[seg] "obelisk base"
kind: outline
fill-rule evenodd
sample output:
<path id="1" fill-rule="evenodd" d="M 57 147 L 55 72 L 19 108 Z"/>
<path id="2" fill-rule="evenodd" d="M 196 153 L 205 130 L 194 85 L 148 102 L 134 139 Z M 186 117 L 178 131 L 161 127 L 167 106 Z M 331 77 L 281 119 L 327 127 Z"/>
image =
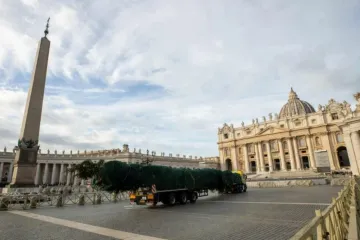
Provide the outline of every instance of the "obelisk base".
<path id="1" fill-rule="evenodd" d="M 11 183 L 10 184 L 10 188 L 18 188 L 29 187 L 33 187 L 35 186 L 34 179 L 35 181 L 36 169 L 36 165 L 22 163 L 24 164 L 20 164 L 14 165 L 14 170 Z"/>
<path id="2" fill-rule="evenodd" d="M 35 186 L 35 182 L 36 171 L 37 149 L 19 149 L 17 153 L 16 154 L 13 170 L 12 180 L 10 184 L 10 188 L 29 187 L 33 187 Z"/>

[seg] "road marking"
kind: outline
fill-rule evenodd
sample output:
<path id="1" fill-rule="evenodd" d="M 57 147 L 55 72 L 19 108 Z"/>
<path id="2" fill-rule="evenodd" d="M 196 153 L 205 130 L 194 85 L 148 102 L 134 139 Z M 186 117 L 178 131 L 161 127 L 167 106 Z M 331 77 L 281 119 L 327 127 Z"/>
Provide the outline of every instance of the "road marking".
<path id="1" fill-rule="evenodd" d="M 153 237 L 127 232 L 106 228 L 77 222 L 73 221 L 56 218 L 37 214 L 21 211 L 12 210 L 8 212 L 10 213 L 38 220 L 46 222 L 71 228 L 93 233 L 100 235 L 111 237 L 116 239 L 127 240 L 166 240 L 159 238 Z"/>
<path id="2" fill-rule="evenodd" d="M 200 202 L 218 203 L 226 203 L 243 204 L 265 204 L 282 205 L 309 205 L 324 206 L 328 206 L 331 204 L 329 203 L 306 203 L 288 202 L 254 202 L 236 201 L 220 201 L 216 200 L 212 201 L 204 201 L 204 200 Z"/>

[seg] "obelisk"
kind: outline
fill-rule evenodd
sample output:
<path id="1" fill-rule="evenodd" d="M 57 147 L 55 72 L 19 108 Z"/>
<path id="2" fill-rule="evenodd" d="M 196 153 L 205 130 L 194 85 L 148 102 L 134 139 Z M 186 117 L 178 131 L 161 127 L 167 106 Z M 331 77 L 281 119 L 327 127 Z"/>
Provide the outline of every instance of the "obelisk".
<path id="1" fill-rule="evenodd" d="M 39 136 L 41 119 L 46 79 L 48 61 L 50 46 L 50 42 L 47 37 L 49 30 L 48 30 L 50 17 L 46 23 L 45 36 L 40 39 L 37 50 L 31 81 L 28 92 L 27 100 L 24 112 L 23 120 L 18 145 L 18 149 L 15 156 L 12 179 L 10 186 L 13 187 L 18 187 L 33 186 L 36 173 L 36 168 L 37 156 L 39 148 L 38 141 L 39 143 Z"/>

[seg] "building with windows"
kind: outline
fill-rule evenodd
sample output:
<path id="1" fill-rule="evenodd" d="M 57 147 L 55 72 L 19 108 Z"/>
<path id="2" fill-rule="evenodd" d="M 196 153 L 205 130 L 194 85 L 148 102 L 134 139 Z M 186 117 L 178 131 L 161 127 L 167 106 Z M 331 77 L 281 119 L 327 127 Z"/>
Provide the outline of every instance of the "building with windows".
<path id="1" fill-rule="evenodd" d="M 291 171 L 308 170 L 326 171 L 346 168 L 351 169 L 353 174 L 359 174 L 360 170 L 360 93 L 353 94 L 358 103 L 355 110 L 352 110 L 350 104 L 345 101 L 341 103 L 331 98 L 326 106 L 318 105 L 317 110 L 309 103 L 300 99 L 296 93 L 291 89 L 287 103 L 283 106 L 278 114 L 269 114 L 267 118 L 263 116 L 262 121 L 254 118 L 249 126 L 242 123 L 240 127 L 235 127 L 231 124 L 224 124 L 218 131 L 218 143 L 221 169 L 242 170 L 248 173 L 261 173 L 277 171 Z"/>
<path id="2" fill-rule="evenodd" d="M 218 169 L 219 160 L 218 157 L 203 157 L 182 155 L 178 154 L 174 155 L 170 152 L 167 156 L 163 152 L 158 154 L 154 151 L 146 151 L 142 153 L 140 149 L 131 151 L 128 145 L 124 144 L 122 149 L 116 149 L 93 151 L 76 152 L 71 151 L 66 153 L 63 151 L 58 153 L 56 149 L 52 154 L 49 149 L 47 152 L 43 152 L 39 148 L 36 166 L 36 174 L 33 179 L 34 185 L 36 186 L 44 184 L 47 185 L 84 185 L 86 181 L 78 179 L 74 173 L 67 171 L 67 169 L 88 159 L 96 162 L 100 160 L 111 161 L 116 160 L 128 163 L 140 163 L 149 160 L 152 165 L 170 166 L 176 168 L 191 168 L 195 169 L 206 168 L 213 168 Z M 5 146 L 4 151 L 0 151 L 0 185 L 10 183 L 12 178 L 15 154 L 18 150 L 17 146 L 10 151 L 8 151 Z"/>

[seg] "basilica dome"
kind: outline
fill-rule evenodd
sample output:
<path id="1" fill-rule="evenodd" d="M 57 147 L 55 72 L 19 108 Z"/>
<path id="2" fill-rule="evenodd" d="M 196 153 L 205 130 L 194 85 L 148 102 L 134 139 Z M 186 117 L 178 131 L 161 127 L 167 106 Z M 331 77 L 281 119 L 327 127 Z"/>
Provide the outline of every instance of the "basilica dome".
<path id="1" fill-rule="evenodd" d="M 295 93 L 291 87 L 291 90 L 289 94 L 289 98 L 287 103 L 282 107 L 280 112 L 279 114 L 279 118 L 285 118 L 291 116 L 302 115 L 315 112 L 315 110 L 312 105 L 305 101 L 300 100 L 296 93 L 296 91 Z"/>

